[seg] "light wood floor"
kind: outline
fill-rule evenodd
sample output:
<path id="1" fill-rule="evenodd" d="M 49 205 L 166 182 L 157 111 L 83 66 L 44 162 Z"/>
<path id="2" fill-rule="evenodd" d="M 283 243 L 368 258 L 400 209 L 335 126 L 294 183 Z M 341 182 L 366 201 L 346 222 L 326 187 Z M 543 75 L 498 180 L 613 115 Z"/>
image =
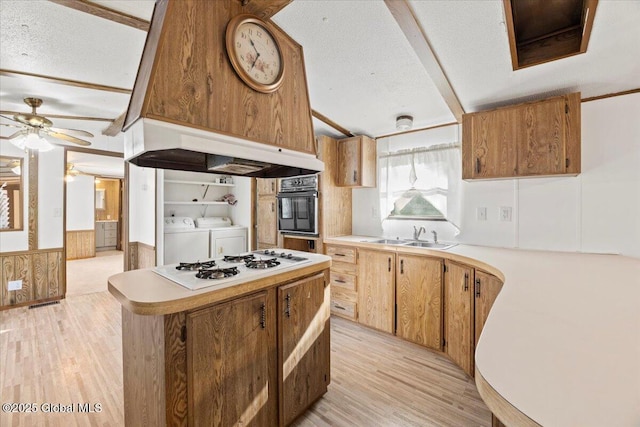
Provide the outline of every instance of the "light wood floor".
<path id="1" fill-rule="evenodd" d="M 0 312 L 0 402 L 36 403 L 38 414 L 15 414 L 0 412 L 0 426 L 122 426 L 123 420 L 120 306 L 107 291 L 69 297 L 60 304 L 33 309 L 19 308 Z M 327 394 L 296 422 L 297 426 L 490 426 L 492 417 L 477 393 L 474 382 L 442 355 L 341 319 L 332 318 L 332 381 Z M 101 403 L 102 413 L 42 414 L 42 403 L 76 404 L 81 403 Z"/>

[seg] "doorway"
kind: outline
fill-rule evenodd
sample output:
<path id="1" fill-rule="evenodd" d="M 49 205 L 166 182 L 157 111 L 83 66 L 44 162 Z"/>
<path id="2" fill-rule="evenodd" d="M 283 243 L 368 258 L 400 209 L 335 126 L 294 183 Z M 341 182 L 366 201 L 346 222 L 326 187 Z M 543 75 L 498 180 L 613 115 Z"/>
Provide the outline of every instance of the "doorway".
<path id="1" fill-rule="evenodd" d="M 79 295 L 107 291 L 107 278 L 124 270 L 124 253 L 122 249 L 122 193 L 124 169 L 124 161 L 120 153 L 100 152 L 68 149 L 65 153 L 65 216 L 66 296 Z"/>

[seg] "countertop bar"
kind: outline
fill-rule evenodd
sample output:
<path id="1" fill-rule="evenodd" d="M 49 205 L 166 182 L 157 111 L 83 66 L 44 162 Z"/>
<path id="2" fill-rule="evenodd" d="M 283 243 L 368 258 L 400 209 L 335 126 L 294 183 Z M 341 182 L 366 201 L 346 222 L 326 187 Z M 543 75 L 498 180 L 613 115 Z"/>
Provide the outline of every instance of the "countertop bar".
<path id="1" fill-rule="evenodd" d="M 504 280 L 504 285 L 489 315 L 476 350 L 476 380 L 481 394 L 492 411 L 507 425 L 580 426 L 640 426 L 640 260 L 623 256 L 522 250 L 460 245 L 444 251 L 411 247 L 361 242 L 375 238 L 360 235 L 326 239 L 324 243 L 354 246 L 436 256 L 465 263 L 493 274 Z M 498 393 L 496 397 L 487 391 L 487 385 Z M 500 404 L 502 398 L 508 404 Z"/>
<path id="2" fill-rule="evenodd" d="M 290 269 L 264 270 L 259 276 L 252 275 L 250 281 L 242 281 L 242 277 L 238 275 L 238 281 L 231 286 L 220 288 L 213 285 L 209 287 L 193 291 L 185 288 L 155 273 L 151 268 L 147 269 L 135 270 L 117 274 L 108 278 L 108 288 L 111 294 L 130 312 L 143 315 L 161 315 L 174 313 L 192 309 L 271 287 L 299 277 L 307 276 L 331 267 L 330 257 L 324 255 L 308 253 L 308 257 L 311 261 Z"/>

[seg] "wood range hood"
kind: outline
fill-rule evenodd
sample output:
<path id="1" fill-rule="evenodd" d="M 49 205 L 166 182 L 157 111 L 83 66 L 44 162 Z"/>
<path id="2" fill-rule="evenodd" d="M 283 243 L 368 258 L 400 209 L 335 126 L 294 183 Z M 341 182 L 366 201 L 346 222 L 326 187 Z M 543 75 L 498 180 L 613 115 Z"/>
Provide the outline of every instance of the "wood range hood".
<path id="1" fill-rule="evenodd" d="M 198 0 L 157 0 L 124 125 L 126 160 L 139 166 L 146 167 L 271 178 L 315 173 L 324 170 L 324 164 L 317 159 L 302 47 L 269 19 L 274 12 L 273 8 L 259 6 L 270 2 L 231 0 L 202 1 Z M 253 13 L 261 17 L 279 42 L 285 71 L 282 85 L 273 93 L 263 93 L 253 90 L 238 77 L 228 57 L 225 45 L 226 26 L 232 18 L 242 13 Z M 290 1 L 281 1 L 280 9 Z"/>

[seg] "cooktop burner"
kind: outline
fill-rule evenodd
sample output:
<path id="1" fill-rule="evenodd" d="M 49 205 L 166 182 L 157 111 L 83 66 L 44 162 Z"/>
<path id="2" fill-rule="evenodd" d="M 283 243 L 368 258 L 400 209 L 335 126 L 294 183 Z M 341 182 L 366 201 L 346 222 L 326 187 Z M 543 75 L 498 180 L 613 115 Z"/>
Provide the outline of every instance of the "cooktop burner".
<path id="1" fill-rule="evenodd" d="M 196 270 L 212 268 L 212 267 L 216 266 L 216 264 L 214 260 L 210 260 L 210 261 L 190 263 L 180 263 L 176 267 L 177 270 L 196 271 Z"/>
<path id="2" fill-rule="evenodd" d="M 228 268 L 208 269 L 201 269 L 196 273 L 196 277 L 200 279 L 212 279 L 210 280 L 223 279 L 229 277 L 234 276 L 239 273 L 238 268 L 236 267 L 232 267 Z"/>
<path id="3" fill-rule="evenodd" d="M 272 259 L 256 259 L 244 262 L 247 268 L 258 269 L 263 269 L 272 268 L 281 264 L 274 258 Z"/>
<path id="4" fill-rule="evenodd" d="M 254 255 L 249 254 L 247 255 L 226 255 L 223 257 L 223 261 L 231 263 L 240 263 L 250 261 L 254 259 Z"/>

